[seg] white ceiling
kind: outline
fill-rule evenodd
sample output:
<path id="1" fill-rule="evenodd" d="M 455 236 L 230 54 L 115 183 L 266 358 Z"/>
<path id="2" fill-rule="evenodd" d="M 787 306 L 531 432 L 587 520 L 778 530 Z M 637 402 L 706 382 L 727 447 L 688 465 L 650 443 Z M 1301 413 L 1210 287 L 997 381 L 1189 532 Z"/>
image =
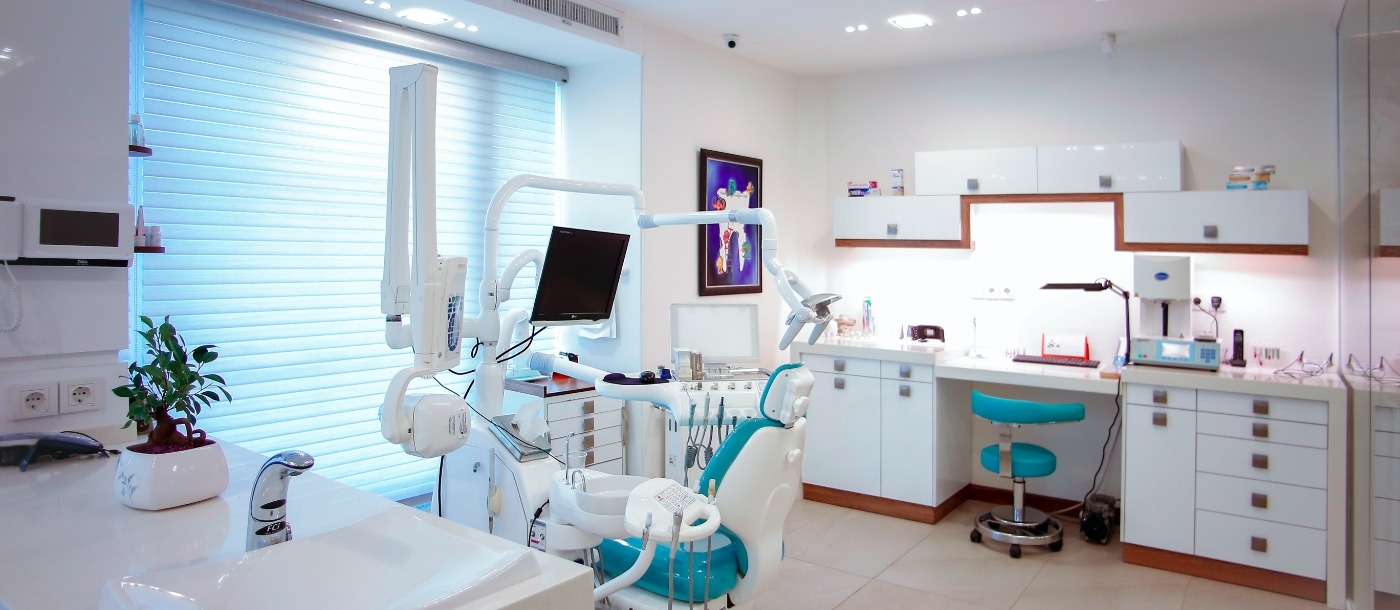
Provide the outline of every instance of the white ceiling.
<path id="1" fill-rule="evenodd" d="M 1334 26 L 1344 0 L 575 0 L 612 13 L 622 12 L 625 25 L 631 18 L 640 20 L 723 49 L 725 33 L 740 35 L 733 53 L 793 74 L 837 74 L 990 57 L 1030 54 L 1079 48 L 1098 53 L 1104 33 L 1116 33 L 1120 53 L 1130 53 L 1134 45 L 1278 22 L 1312 22 Z M 491 6 L 511 5 L 509 0 L 391 0 L 391 10 L 365 4 L 363 0 L 311 0 L 324 5 L 565 66 L 573 66 L 618 56 L 623 51 L 591 39 L 561 34 L 557 28 L 512 16 Z M 480 28 L 474 33 L 448 25 L 425 27 L 408 23 L 394 15 L 408 6 L 433 8 Z M 885 21 L 891 16 L 919 12 L 935 19 L 932 27 L 900 31 Z M 981 15 L 956 17 L 956 10 L 981 7 Z M 847 34 L 843 27 L 867 24 L 867 30 Z M 647 36 L 670 35 L 647 27 Z"/>

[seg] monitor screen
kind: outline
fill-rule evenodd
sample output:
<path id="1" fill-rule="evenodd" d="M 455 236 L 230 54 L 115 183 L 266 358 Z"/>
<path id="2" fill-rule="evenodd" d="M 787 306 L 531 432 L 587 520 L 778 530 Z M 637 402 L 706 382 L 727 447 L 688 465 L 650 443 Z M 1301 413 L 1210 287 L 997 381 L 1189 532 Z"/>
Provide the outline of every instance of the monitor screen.
<path id="1" fill-rule="evenodd" d="M 684 348 L 701 353 L 706 366 L 710 367 L 718 364 L 755 363 L 760 361 L 758 327 L 758 307 L 754 304 L 672 304 L 671 309 L 671 349 Z"/>
<path id="2" fill-rule="evenodd" d="M 555 226 L 552 231 L 537 289 L 531 323 L 538 326 L 572 324 L 591 324 L 610 318 L 630 235 Z"/>

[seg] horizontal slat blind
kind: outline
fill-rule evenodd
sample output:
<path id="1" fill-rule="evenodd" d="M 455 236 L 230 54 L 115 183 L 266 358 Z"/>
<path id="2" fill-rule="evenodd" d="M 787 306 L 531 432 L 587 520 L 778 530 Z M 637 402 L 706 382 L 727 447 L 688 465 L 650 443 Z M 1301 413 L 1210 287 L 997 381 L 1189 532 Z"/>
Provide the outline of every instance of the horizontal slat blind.
<path id="1" fill-rule="evenodd" d="M 275 17 L 199 0 L 148 0 L 145 10 L 143 123 L 155 155 L 144 162 L 143 201 L 147 223 L 161 226 L 167 254 L 140 257 L 139 279 L 143 314 L 158 318 L 169 314 L 190 342 L 219 344 L 221 356 L 212 367 L 227 378 L 234 402 L 216 406 L 198 421 L 211 434 L 265 453 L 295 448 L 314 455 L 319 473 L 396 500 L 430 491 L 437 461 L 409 457 L 379 436 L 377 412 L 390 377 L 412 361 L 409 352 L 385 347 L 378 295 L 383 255 L 390 67 L 422 62 L 440 67 L 438 106 L 439 241 L 442 254 L 471 256 L 467 313 L 475 313 L 483 211 L 501 182 L 522 172 L 554 174 L 556 83 L 371 42 Z M 515 197 L 503 217 L 499 267 L 527 248 L 545 249 L 554 215 L 552 195 L 526 190 Z M 527 307 L 534 295 L 534 276 L 527 271 L 506 307 Z M 461 392 L 461 379 L 444 374 L 442 381 Z M 539 336 L 535 349 L 550 349 L 548 335 Z M 418 388 L 441 389 L 427 381 Z"/>

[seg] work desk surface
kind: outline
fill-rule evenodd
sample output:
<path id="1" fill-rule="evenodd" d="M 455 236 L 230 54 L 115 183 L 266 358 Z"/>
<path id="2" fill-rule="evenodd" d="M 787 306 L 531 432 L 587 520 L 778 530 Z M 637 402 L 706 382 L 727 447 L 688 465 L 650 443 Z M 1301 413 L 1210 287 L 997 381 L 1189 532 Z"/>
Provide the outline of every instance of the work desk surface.
<path id="1" fill-rule="evenodd" d="M 112 489 L 117 458 L 77 457 L 62 461 L 44 460 L 34 464 L 24 473 L 13 467 L 0 468 L 0 530 L 5 551 L 4 568 L 0 570 L 0 608 L 7 604 L 14 610 L 92 609 L 98 605 L 101 590 L 107 580 L 228 558 L 245 553 L 248 502 L 254 477 L 267 457 L 230 443 L 222 443 L 230 471 L 230 485 L 220 496 L 182 507 L 153 512 L 130 508 L 120 503 Z M 414 509 L 312 473 L 293 478 L 288 493 L 288 519 L 300 539 L 333 530 L 382 513 L 416 514 Z M 532 593 L 523 587 L 538 587 L 542 579 L 554 582 L 587 575 L 586 569 L 539 553 L 541 577 L 511 586 L 481 601 L 494 606 L 521 602 Z M 447 523 L 471 539 L 492 548 L 514 546 L 508 542 L 454 523 Z M 315 569 L 335 569 L 331 566 L 311 566 Z"/>

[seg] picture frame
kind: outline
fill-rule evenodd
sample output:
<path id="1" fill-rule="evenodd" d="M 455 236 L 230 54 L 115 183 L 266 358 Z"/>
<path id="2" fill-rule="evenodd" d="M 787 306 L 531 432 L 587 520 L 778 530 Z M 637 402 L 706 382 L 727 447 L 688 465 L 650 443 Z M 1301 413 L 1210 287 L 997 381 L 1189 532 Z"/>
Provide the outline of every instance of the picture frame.
<path id="1" fill-rule="evenodd" d="M 761 226 L 736 223 L 723 223 L 715 225 L 700 225 L 699 230 L 699 296 L 761 293 L 763 289 Z M 760 159 L 705 149 L 700 149 L 698 166 L 699 206 L 700 211 L 719 211 L 739 206 L 758 208 L 762 206 L 762 163 Z"/>

